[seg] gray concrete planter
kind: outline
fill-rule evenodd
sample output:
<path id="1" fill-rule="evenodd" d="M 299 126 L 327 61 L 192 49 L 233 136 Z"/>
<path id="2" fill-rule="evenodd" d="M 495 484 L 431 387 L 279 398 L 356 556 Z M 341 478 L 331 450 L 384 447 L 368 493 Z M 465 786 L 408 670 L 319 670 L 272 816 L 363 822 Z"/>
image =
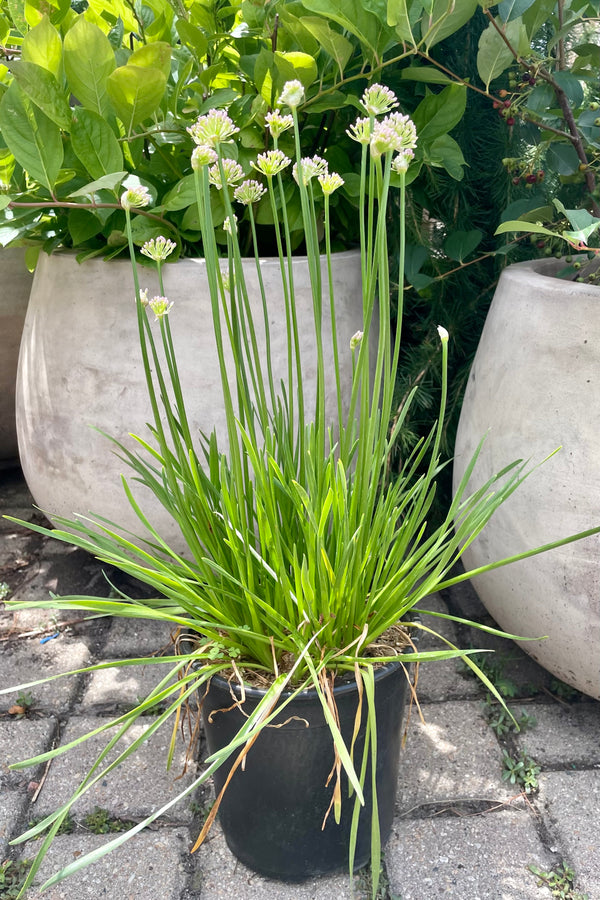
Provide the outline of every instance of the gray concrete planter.
<path id="1" fill-rule="evenodd" d="M 15 420 L 15 389 L 19 349 L 32 281 L 32 276 L 27 269 L 25 263 L 24 249 L 11 247 L 0 250 L 0 466 L 19 461 Z"/>
<path id="2" fill-rule="evenodd" d="M 553 259 L 512 265 L 503 272 L 488 315 L 468 383 L 456 441 L 454 478 L 457 485 L 481 436 L 490 430 L 471 483 L 474 489 L 516 457 L 539 461 L 560 445 L 563 449 L 531 476 L 496 513 L 481 536 L 464 554 L 465 566 L 472 568 L 594 526 L 600 522 L 600 293 L 599 288 L 549 277 L 562 265 Z M 561 680 L 600 700 L 600 540 L 597 536 L 475 578 L 474 586 L 491 615 L 509 632 L 529 637 L 548 635 L 548 640 L 522 643 L 522 648 Z"/>
<path id="3" fill-rule="evenodd" d="M 100 429 L 134 449 L 137 445 L 127 436 L 131 433 L 149 437 L 145 425 L 151 418 L 138 343 L 133 283 L 129 261 L 90 260 L 80 265 L 72 254 L 41 255 L 33 286 L 20 357 L 17 402 L 19 446 L 24 474 L 37 504 L 51 516 L 70 516 L 95 512 L 139 534 L 141 527 L 124 494 L 120 474 L 130 475 L 128 468 L 111 450 L 112 444 L 93 428 Z M 174 305 L 170 316 L 192 431 L 226 435 L 204 260 L 185 260 L 164 266 L 165 292 Z M 362 325 L 362 298 L 359 254 L 351 252 L 336 254 L 335 271 L 339 343 L 344 382 L 350 391 L 352 364 L 349 339 Z M 295 288 L 302 344 L 301 351 L 307 407 L 314 402 L 316 371 L 312 303 L 306 264 L 300 259 L 294 261 Z M 270 327 L 276 384 L 287 375 L 284 305 L 277 260 L 266 260 L 261 264 L 270 310 Z M 165 538 L 180 544 L 179 532 L 164 512 L 139 485 L 134 491 L 151 520 Z M 253 260 L 247 280 L 257 317 L 263 321 Z M 141 286 L 148 286 L 150 297 L 159 292 L 151 269 L 141 269 Z M 324 333 L 330 335 L 328 298 L 324 297 Z M 334 410 L 334 381 L 331 373 L 329 407 Z"/>

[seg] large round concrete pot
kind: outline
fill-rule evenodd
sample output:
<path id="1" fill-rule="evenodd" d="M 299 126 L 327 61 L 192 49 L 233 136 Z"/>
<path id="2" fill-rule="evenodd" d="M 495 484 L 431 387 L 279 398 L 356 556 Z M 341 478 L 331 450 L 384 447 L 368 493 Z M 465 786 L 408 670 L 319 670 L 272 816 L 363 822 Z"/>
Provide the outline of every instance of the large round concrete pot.
<path id="1" fill-rule="evenodd" d="M 485 324 L 468 383 L 456 440 L 454 480 L 457 485 L 479 440 L 490 429 L 470 486 L 474 489 L 517 457 L 539 461 L 560 445 L 563 449 L 531 475 L 494 515 L 478 540 L 464 552 L 464 563 L 470 569 L 600 524 L 600 288 L 550 277 L 565 265 L 552 259 L 512 265 L 503 272 Z M 600 538 L 595 536 L 474 578 L 474 587 L 491 615 L 508 632 L 529 637 L 548 635 L 547 641 L 523 642 L 521 647 L 558 678 L 600 700 Z"/>
<path id="2" fill-rule="evenodd" d="M 138 451 L 129 433 L 150 437 L 145 424 L 152 421 L 139 348 L 131 266 L 128 261 L 89 260 L 80 265 L 71 253 L 40 257 L 33 286 L 20 355 L 17 400 L 19 447 L 24 474 L 37 504 L 50 516 L 71 517 L 91 511 L 139 534 L 142 529 L 123 491 L 120 475 L 133 473 L 112 450 L 114 446 L 93 428 L 99 429 Z M 165 292 L 174 305 L 169 313 L 192 433 L 216 431 L 224 445 L 226 429 L 204 260 L 188 259 L 164 266 Z M 362 326 L 362 293 L 358 253 L 337 253 L 334 266 L 338 317 L 337 322 L 343 381 L 350 391 L 352 366 L 349 338 Z M 293 262 L 306 408 L 315 402 L 316 366 L 312 300 L 306 262 L 300 258 Z M 278 261 L 266 259 L 261 264 L 270 314 L 270 328 L 275 384 L 288 379 L 284 304 Z M 162 537 L 178 546 L 181 541 L 179 530 L 148 491 L 132 483 L 137 499 Z M 247 282 L 257 322 L 263 318 L 254 260 L 248 261 Z M 148 287 L 150 297 L 159 292 L 152 268 L 140 270 L 141 287 Z M 330 410 L 335 409 L 331 351 L 327 362 Z M 329 305 L 327 300 L 323 322 L 325 346 L 330 347 Z"/>
<path id="3" fill-rule="evenodd" d="M 19 349 L 32 282 L 32 276 L 25 264 L 25 249 L 10 247 L 0 250 L 0 466 L 5 466 L 18 461 L 17 435 L 15 421 L 15 389 Z"/>

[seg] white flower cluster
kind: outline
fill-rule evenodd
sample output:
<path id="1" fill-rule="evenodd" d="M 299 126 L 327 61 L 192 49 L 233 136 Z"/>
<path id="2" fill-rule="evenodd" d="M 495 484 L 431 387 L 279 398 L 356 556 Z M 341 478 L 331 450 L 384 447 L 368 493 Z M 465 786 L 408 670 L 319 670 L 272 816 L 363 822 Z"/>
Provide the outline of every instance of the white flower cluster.
<path id="1" fill-rule="evenodd" d="M 362 104 L 369 117 L 360 117 L 348 128 L 347 133 L 351 138 L 361 144 L 370 146 L 371 154 L 376 158 L 389 153 L 397 153 L 392 162 L 393 172 L 406 172 L 414 155 L 417 139 L 415 125 L 409 117 L 393 110 L 399 105 L 395 95 L 388 87 L 376 84 L 366 89 L 363 95 Z M 379 120 L 374 118 L 381 115 L 385 117 Z"/>

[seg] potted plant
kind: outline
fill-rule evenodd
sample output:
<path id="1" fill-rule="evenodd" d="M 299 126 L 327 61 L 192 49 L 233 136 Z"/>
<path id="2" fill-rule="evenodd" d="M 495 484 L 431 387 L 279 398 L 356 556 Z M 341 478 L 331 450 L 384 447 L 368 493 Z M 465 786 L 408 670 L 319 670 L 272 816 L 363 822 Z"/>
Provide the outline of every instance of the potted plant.
<path id="1" fill-rule="evenodd" d="M 450 569 L 493 514 L 529 474 L 526 462 L 510 464 L 472 495 L 465 494 L 470 467 L 442 525 L 426 530 L 437 479 L 443 405 L 437 426 L 409 457 L 399 478 L 389 478 L 389 454 L 415 392 L 399 413 L 394 408 L 393 385 L 400 350 L 401 328 L 392 333 L 389 312 L 389 267 L 386 229 L 387 197 L 397 182 L 403 214 L 405 178 L 417 137 L 412 121 L 395 110 L 396 99 L 390 90 L 374 84 L 363 96 L 364 111 L 349 131 L 361 148 L 361 224 L 362 316 L 350 346 L 338 342 L 337 307 L 330 271 L 331 247 L 328 206 L 342 179 L 315 158 L 302 157 L 297 110 L 304 92 L 300 82 L 286 83 L 280 98 L 291 116 L 313 302 L 312 336 L 317 350 L 317 390 L 310 403 L 304 394 L 301 362 L 296 352 L 299 327 L 286 232 L 280 258 L 286 301 L 288 374 L 276 385 L 268 361 L 258 354 L 256 336 L 268 327 L 269 297 L 261 290 L 258 316 L 251 308 L 232 205 L 224 194 L 229 222 L 227 268 L 219 258 L 211 209 L 211 165 L 223 186 L 228 178 L 227 147 L 237 130 L 231 118 L 214 109 L 198 119 L 193 164 L 228 440 L 225 449 L 215 434 L 203 438 L 191 435 L 171 324 L 178 311 L 162 288 L 163 261 L 172 244 L 157 239 L 145 248 L 158 266 L 160 293 L 150 298 L 138 279 L 133 240 L 133 213 L 151 201 L 144 188 L 129 188 L 121 197 L 133 266 L 140 347 L 153 416 L 146 433 L 138 436 L 139 454 L 118 446 L 133 475 L 153 492 L 179 527 L 190 552 L 185 557 L 169 545 L 123 479 L 123 487 L 139 519 L 140 539 L 101 518 L 62 520 L 56 532 L 33 524 L 28 527 L 85 549 L 146 583 L 156 595 L 148 599 L 64 597 L 32 604 L 170 621 L 187 639 L 172 656 L 148 660 L 167 669 L 158 687 L 132 711 L 105 726 L 119 729 L 69 802 L 26 832 L 21 841 L 49 831 L 26 883 L 30 885 L 50 841 L 77 798 L 173 715 L 176 724 L 187 699 L 198 693 L 210 735 L 207 767 L 182 796 L 214 774 L 223 784 L 201 840 L 221 806 L 225 824 L 237 818 L 225 799 L 230 791 L 247 790 L 252 768 L 266 745 L 273 767 L 281 765 L 292 796 L 318 795 L 318 787 L 306 782 L 302 758 L 271 738 L 297 726 L 327 734 L 330 778 L 305 828 L 311 848 L 324 823 L 341 841 L 326 833 L 327 853 L 316 855 L 318 871 L 339 866 L 346 855 L 350 872 L 370 856 L 376 860 L 390 825 L 389 793 L 393 795 L 405 667 L 420 660 L 460 656 L 495 691 L 469 654 L 444 641 L 442 650 L 417 653 L 411 635 L 429 626 L 411 616 L 430 592 L 470 576 L 451 576 Z M 285 210 L 285 189 L 279 175 L 292 161 L 277 147 L 255 159 L 256 177 L 238 184 L 235 199 L 250 206 L 264 189 Z M 314 192 L 316 180 L 324 191 L 326 288 L 323 292 Z M 289 848 L 276 863 L 245 857 L 247 863 L 284 879 L 310 875 L 309 863 L 299 872 L 287 867 Z M 332 343 L 337 403 L 327 408 L 324 344 Z M 345 354 L 352 358 L 351 401 L 344 410 L 338 365 Z M 178 798 L 102 848 L 100 855 L 121 844 L 171 807 Z M 74 861 L 46 883 L 54 883 L 98 858 L 98 852 Z M 131 747 L 120 751 L 119 741 L 135 721 L 147 725 Z M 446 397 L 447 332 L 440 326 L 442 378 Z M 290 824 L 285 790 L 278 793 L 286 819 L 277 828 L 284 837 Z M 378 701 L 389 697 L 396 721 L 379 714 Z M 374 368 L 370 361 L 372 331 L 378 332 Z M 311 858 L 306 845 L 294 844 L 294 855 Z M 226 834 L 237 853 L 239 831 Z M 259 828 L 272 819 L 273 809 L 265 809 Z M 508 564 L 505 558 L 488 565 L 482 571 Z M 64 750 L 59 748 L 35 759 L 36 763 Z M 598 527 L 565 540 L 598 533 Z M 390 690 L 388 677 L 400 679 Z M 373 898 L 378 891 L 374 867 Z"/>
<path id="2" fill-rule="evenodd" d="M 190 163 L 193 123 L 208 106 L 225 106 L 240 131 L 239 141 L 225 151 L 247 177 L 257 151 L 274 146 L 266 121 L 287 76 L 299 77 L 308 92 L 298 113 L 304 150 L 323 157 L 342 174 L 344 185 L 330 200 L 332 249 L 344 251 L 356 246 L 360 155 L 346 131 L 367 78 L 364 70 L 394 63 L 405 56 L 392 27 L 365 8 L 352 24 L 338 11 L 330 22 L 329 5 L 300 21 L 295 5 L 282 2 L 261 11 L 251 5 L 216 7 L 213 15 L 183 4 L 175 9 L 165 0 L 139 20 L 133 12 L 117 22 L 108 2 L 79 13 L 62 7 L 33 25 L 14 22 L 0 113 L 0 127 L 11 161 L 11 182 L 3 213 L 12 235 L 50 252 L 39 259 L 23 341 L 17 393 L 17 414 L 21 462 L 30 488 L 38 504 L 57 516 L 93 510 L 134 527 L 136 522 L 118 487 L 121 462 L 105 458 L 103 440 L 90 424 L 127 443 L 129 430 L 140 431 L 149 417 L 142 366 L 129 353 L 136 326 L 134 317 L 123 315 L 124 300 L 133 290 L 128 261 L 116 258 L 126 253 L 125 216 L 118 199 L 125 188 L 141 184 L 151 192 L 152 210 L 142 210 L 132 225 L 135 248 L 162 234 L 177 244 L 164 274 L 169 294 L 181 310 L 191 282 L 196 283 L 204 252 Z M 435 153 L 436 165 L 460 166 L 449 131 L 461 115 L 464 88 L 451 88 L 431 103 L 426 97 L 413 112 L 424 134 L 408 179 Z M 240 248 L 248 256 L 255 238 L 260 253 L 277 252 L 276 235 L 281 213 L 265 195 L 255 203 L 253 236 L 248 209 L 238 208 Z M 340 319 L 340 341 L 349 341 L 362 302 L 359 282 L 360 260 L 356 252 L 332 260 L 335 275 L 348 287 L 348 315 Z M 223 413 L 212 401 L 217 375 L 217 359 L 213 352 L 205 383 L 189 401 L 192 428 L 210 432 Z M 283 172 L 291 250 L 305 256 L 300 194 L 290 172 Z M 216 240 L 225 253 L 225 191 L 215 191 L 211 201 Z M 192 360 L 205 353 L 197 335 L 187 351 L 179 350 L 183 378 L 196 382 L 197 370 L 184 362 L 185 351 Z M 279 147 L 288 154 L 294 148 L 288 131 L 280 134 Z M 319 220 L 323 219 L 324 197 L 317 186 L 314 199 Z M 181 313 L 176 328 L 194 335 Z M 262 269 L 279 270 L 277 257 Z M 312 348 L 303 346 L 306 360 Z"/>
<path id="3" fill-rule="evenodd" d="M 522 10 L 499 4 L 497 17 L 487 10 L 488 26 L 480 43 L 478 61 L 483 81 L 495 80 L 494 104 L 513 135 L 512 148 L 503 160 L 515 192 L 496 233 L 515 233 L 536 259 L 504 268 L 486 320 L 465 393 L 455 446 L 455 484 L 459 484 L 480 434 L 489 430 L 472 486 L 490 474 L 509 446 L 518 452 L 543 456 L 560 444 L 569 461 L 569 474 L 561 476 L 555 459 L 503 507 L 483 538 L 466 550 L 467 565 L 475 567 L 530 540 L 541 544 L 561 525 L 575 529 L 593 507 L 593 492 L 586 488 L 595 482 L 595 367 L 597 283 L 597 261 L 585 258 L 600 221 L 597 169 L 600 98 L 596 73 L 600 50 L 594 42 L 590 7 L 561 2 L 549 18 L 542 14 L 538 1 Z M 531 633 L 548 635 L 547 641 L 527 643 L 523 648 L 560 679 L 598 699 L 600 692 L 596 659 L 600 650 L 600 607 L 594 587 L 597 548 L 592 541 L 587 547 L 567 548 L 504 572 L 490 573 L 476 582 L 476 590 L 493 617 L 509 631 L 515 624 Z M 525 54 L 515 35 L 524 29 L 531 47 Z M 504 47 L 494 63 L 492 48 Z"/>

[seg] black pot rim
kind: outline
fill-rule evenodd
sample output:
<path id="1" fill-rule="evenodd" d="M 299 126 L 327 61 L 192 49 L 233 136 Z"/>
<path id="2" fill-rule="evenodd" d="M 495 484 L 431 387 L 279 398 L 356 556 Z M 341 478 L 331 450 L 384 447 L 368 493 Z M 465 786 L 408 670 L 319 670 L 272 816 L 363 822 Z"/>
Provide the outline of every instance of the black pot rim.
<path id="1" fill-rule="evenodd" d="M 398 669 L 401 665 L 405 664 L 399 656 L 398 659 L 381 665 L 374 673 L 374 679 L 376 683 Z M 241 698 L 241 689 L 239 683 L 233 680 L 229 680 L 220 675 L 213 675 L 210 680 L 223 689 L 232 691 Z M 351 680 L 335 686 L 333 691 L 334 697 L 338 698 L 357 691 L 356 680 Z M 246 698 L 256 700 L 262 699 L 268 690 L 244 684 L 244 690 Z M 314 688 L 298 692 L 293 700 L 301 702 L 314 702 L 318 695 Z M 295 692 L 286 690 L 280 695 L 280 699 L 287 699 Z M 377 657 L 373 657 L 373 662 L 377 662 Z"/>

